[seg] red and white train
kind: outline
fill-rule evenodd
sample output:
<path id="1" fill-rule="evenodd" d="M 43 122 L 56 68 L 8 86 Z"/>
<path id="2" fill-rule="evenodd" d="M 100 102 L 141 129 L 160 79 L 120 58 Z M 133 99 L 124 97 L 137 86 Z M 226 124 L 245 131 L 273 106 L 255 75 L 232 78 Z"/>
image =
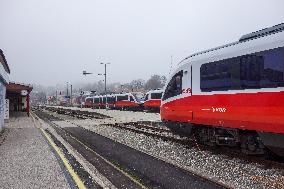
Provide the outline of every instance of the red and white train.
<path id="1" fill-rule="evenodd" d="M 160 111 L 161 101 L 162 96 L 163 92 L 163 90 L 159 89 L 155 89 L 157 90 L 152 90 L 146 93 L 144 101 L 144 109 L 147 110 L 156 111 Z"/>
<path id="2" fill-rule="evenodd" d="M 144 98 L 144 94 L 139 92 L 131 92 L 133 93 L 116 94 L 115 97 L 116 95 L 115 107 L 114 107 L 115 109 L 132 110 L 142 110 L 143 108 Z"/>
<path id="3" fill-rule="evenodd" d="M 198 140 L 206 144 L 213 145 L 224 145 L 241 148 L 244 153 L 251 154 L 265 154 L 267 148 L 279 155 L 284 157 L 284 24 L 278 25 L 242 36 L 239 41 L 191 55 L 182 61 L 171 76 L 167 84 L 162 98 L 161 109 L 161 117 L 168 127 L 174 131 L 193 136 Z"/>
<path id="4" fill-rule="evenodd" d="M 143 108 L 144 98 L 144 94 L 139 92 L 131 92 L 133 93 L 113 94 L 108 94 L 107 97 L 105 95 L 91 96 L 90 96 L 85 99 L 85 107 L 92 108 L 105 108 L 107 102 L 107 104 L 108 108 L 113 109 L 133 110 L 142 110 Z"/>

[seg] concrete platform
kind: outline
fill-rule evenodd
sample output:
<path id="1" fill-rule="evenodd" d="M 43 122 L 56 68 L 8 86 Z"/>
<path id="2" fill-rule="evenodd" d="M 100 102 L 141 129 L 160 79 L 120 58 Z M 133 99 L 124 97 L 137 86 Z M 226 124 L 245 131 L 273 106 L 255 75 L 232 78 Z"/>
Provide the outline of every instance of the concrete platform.
<path id="1" fill-rule="evenodd" d="M 62 169 L 58 160 L 45 139 L 40 132 L 35 126 L 31 118 L 26 116 L 26 113 L 12 114 L 9 123 L 5 123 L 5 133 L 6 137 L 4 141 L 0 146 L 0 188 L 13 188 L 17 189 L 24 188 L 70 188 L 68 181 Z"/>

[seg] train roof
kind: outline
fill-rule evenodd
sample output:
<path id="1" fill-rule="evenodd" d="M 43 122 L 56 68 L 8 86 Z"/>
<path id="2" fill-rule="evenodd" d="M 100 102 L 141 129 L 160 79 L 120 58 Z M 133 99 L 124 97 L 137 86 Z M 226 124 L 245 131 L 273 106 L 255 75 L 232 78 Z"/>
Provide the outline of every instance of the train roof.
<path id="1" fill-rule="evenodd" d="M 153 89 L 155 90 L 151 90 L 146 93 L 146 94 L 153 93 L 161 93 L 165 91 L 162 89 Z"/>
<path id="2" fill-rule="evenodd" d="M 241 36 L 241 37 L 238 41 L 224 45 L 213 48 L 196 53 L 189 56 L 182 60 L 179 64 L 186 60 L 195 56 L 207 53 L 213 51 L 217 50 L 231 46 L 241 43 L 258 38 L 274 34 L 280 32 L 284 31 L 284 23 L 283 23 L 267 28 Z"/>

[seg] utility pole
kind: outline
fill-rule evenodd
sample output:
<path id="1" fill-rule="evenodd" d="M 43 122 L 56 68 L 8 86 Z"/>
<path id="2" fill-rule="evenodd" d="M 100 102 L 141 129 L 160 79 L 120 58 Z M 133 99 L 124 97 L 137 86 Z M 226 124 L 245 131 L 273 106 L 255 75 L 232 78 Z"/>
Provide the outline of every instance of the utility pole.
<path id="1" fill-rule="evenodd" d="M 170 65 L 169 76 L 170 76 L 172 70 L 173 64 L 173 56 L 171 54 L 171 61 Z"/>
<path id="2" fill-rule="evenodd" d="M 68 82 L 66 82 L 67 86 L 67 91 L 66 96 L 68 96 Z"/>
<path id="3" fill-rule="evenodd" d="M 80 104 L 82 110 L 82 104 L 84 91 L 83 93 L 82 89 L 79 90 L 81 91 L 80 94 L 81 98 L 80 99 Z"/>
<path id="4" fill-rule="evenodd" d="M 57 106 L 57 89 L 56 92 L 56 103 L 55 103 Z"/>
<path id="5" fill-rule="evenodd" d="M 106 63 L 105 65 L 105 74 L 104 72 L 105 80 L 105 89 L 106 103 L 106 110 L 108 108 L 107 95 L 107 90 L 106 83 L 107 85 L 106 76 Z"/>
<path id="6" fill-rule="evenodd" d="M 104 75 L 105 77 L 104 82 L 105 80 L 105 91 L 106 103 L 105 107 L 107 111 L 108 106 L 107 97 L 107 64 L 111 64 L 109 63 L 101 63 L 99 64 L 104 64 L 105 68 L 105 70 L 104 74 L 97 74 L 100 75 Z"/>
<path id="7" fill-rule="evenodd" d="M 72 102 L 72 85 L 71 83 L 70 90 L 70 101 L 71 107 L 73 105 Z"/>
<path id="8" fill-rule="evenodd" d="M 104 64 L 104 68 L 105 68 L 104 74 L 97 74 L 100 75 L 104 75 L 105 89 L 105 93 L 106 103 L 105 107 L 107 111 L 108 106 L 107 99 L 107 64 L 111 64 L 109 63 L 101 63 L 99 64 Z M 85 76 L 89 74 L 93 74 L 86 71 L 83 71 L 83 75 L 85 75 Z"/>

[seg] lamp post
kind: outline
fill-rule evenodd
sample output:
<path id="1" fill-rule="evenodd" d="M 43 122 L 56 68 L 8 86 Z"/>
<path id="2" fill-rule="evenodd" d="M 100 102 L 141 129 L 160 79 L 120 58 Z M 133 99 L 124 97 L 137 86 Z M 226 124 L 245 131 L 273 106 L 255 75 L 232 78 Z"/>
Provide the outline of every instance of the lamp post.
<path id="1" fill-rule="evenodd" d="M 106 88 L 107 84 L 107 64 L 111 64 L 109 63 L 99 63 L 103 65 L 104 65 L 105 69 L 105 70 L 104 74 L 97 74 L 100 75 L 104 75 L 105 77 L 104 82 L 105 80 L 105 91 L 106 103 L 105 107 L 107 111 L 108 106 L 107 99 L 107 86 Z"/>
<path id="2" fill-rule="evenodd" d="M 88 72 L 84 70 L 83 73 L 84 77 L 85 76 L 92 74 L 94 74 L 89 72 Z M 81 109 L 82 107 L 82 101 L 84 92 L 82 90 L 80 94 L 81 96 Z M 93 105 L 94 103 L 94 97 L 93 99 Z"/>
<path id="3" fill-rule="evenodd" d="M 66 91 L 67 89 L 66 93 L 67 91 L 66 96 L 68 96 L 68 82 L 66 82 L 66 87 L 67 85 Z"/>
<path id="4" fill-rule="evenodd" d="M 70 86 L 70 105 L 73 106 L 72 99 L 72 94 L 73 90 L 72 92 L 73 88 L 72 83 Z"/>
<path id="5" fill-rule="evenodd" d="M 56 88 L 56 101 L 55 105 L 57 106 L 57 101 L 58 97 L 57 90 Z"/>
<path id="6" fill-rule="evenodd" d="M 107 82 L 106 83 L 107 73 L 107 64 L 111 64 L 109 63 L 99 63 L 103 65 L 104 65 L 105 69 L 105 70 L 104 74 L 97 74 L 100 75 L 104 75 L 105 79 L 104 77 L 105 87 L 105 92 L 106 102 L 106 106 L 105 104 L 106 110 L 108 108 L 107 99 L 107 90 L 106 86 Z M 86 71 L 83 71 L 83 75 L 85 76 L 89 74 L 93 74 Z"/>

